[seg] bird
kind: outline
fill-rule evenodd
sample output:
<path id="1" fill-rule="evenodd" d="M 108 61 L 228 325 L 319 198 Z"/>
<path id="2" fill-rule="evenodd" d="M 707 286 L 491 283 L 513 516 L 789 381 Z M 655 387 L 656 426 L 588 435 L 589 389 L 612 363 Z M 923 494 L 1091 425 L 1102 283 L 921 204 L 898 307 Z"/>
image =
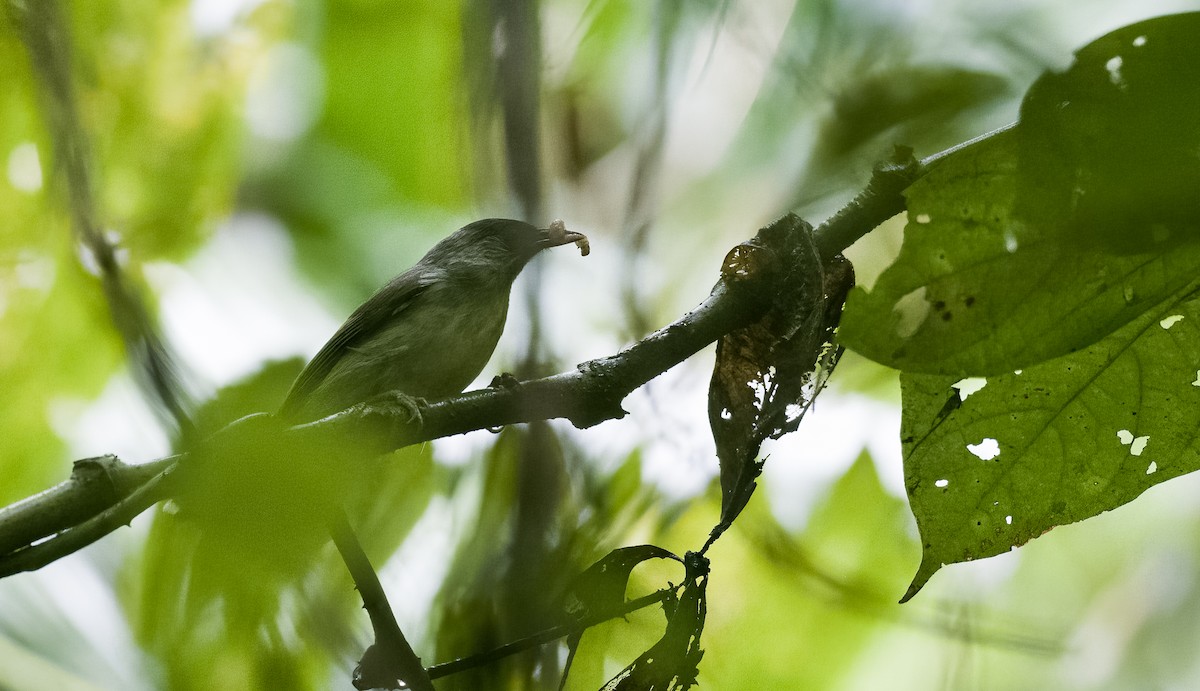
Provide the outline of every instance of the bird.
<path id="1" fill-rule="evenodd" d="M 568 231 L 560 219 L 541 229 L 519 220 L 492 218 L 471 222 L 435 244 L 415 265 L 393 278 L 355 310 L 298 375 L 276 417 L 291 425 L 318 420 L 384 395 L 394 396 L 418 418 L 416 399 L 442 398 L 462 392 L 481 372 L 496 347 L 506 321 L 512 283 L 531 259 L 544 249 L 574 243 L 585 257 L 591 250 L 586 235 Z M 348 505 L 361 513 L 372 502 L 350 501 L 354 493 L 332 492 L 341 499 L 331 500 L 328 490 L 345 478 L 335 472 L 328 477 L 318 474 L 316 482 L 295 481 L 293 472 L 269 474 L 283 478 L 298 490 L 282 492 L 288 497 L 306 496 L 305 508 L 321 502 L 326 509 L 318 512 L 360 591 L 382 590 L 347 513 L 339 505 Z M 431 688 L 412 649 L 391 643 L 384 658 L 371 655 L 372 645 L 355 671 L 355 678 L 402 679 L 414 688 Z M 378 491 L 387 481 L 368 471 L 367 489 Z M 406 651 L 407 664 L 394 664 L 397 650 Z"/>
<path id="2" fill-rule="evenodd" d="M 585 257 L 591 249 L 585 235 L 567 230 L 560 219 L 541 229 L 519 220 L 491 218 L 471 222 L 435 244 L 416 264 L 391 280 L 357 308 L 298 375 L 278 414 L 293 425 L 321 419 L 383 394 L 396 393 L 411 399 L 435 399 L 460 393 L 476 378 L 491 357 L 506 321 L 511 285 L 528 262 L 544 249 L 575 243 Z"/>

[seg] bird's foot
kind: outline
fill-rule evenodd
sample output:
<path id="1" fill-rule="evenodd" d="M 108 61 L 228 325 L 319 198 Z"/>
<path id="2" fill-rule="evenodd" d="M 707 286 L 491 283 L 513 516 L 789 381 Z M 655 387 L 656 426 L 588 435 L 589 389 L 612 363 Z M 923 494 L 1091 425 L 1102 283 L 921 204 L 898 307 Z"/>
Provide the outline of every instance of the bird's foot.
<path id="1" fill-rule="evenodd" d="M 368 407 L 390 415 L 395 415 L 398 409 L 407 414 L 407 422 L 423 425 L 423 417 L 420 409 L 428 404 L 424 398 L 411 396 L 400 391 L 390 391 L 370 399 L 367 403 Z"/>
<path id="2" fill-rule="evenodd" d="M 521 382 L 512 373 L 503 372 L 493 378 L 488 388 L 512 390 L 521 387 Z M 494 434 L 498 434 L 503 429 L 503 425 L 494 427 L 487 427 L 486 429 Z"/>
<path id="3" fill-rule="evenodd" d="M 490 383 L 488 388 L 497 389 L 512 389 L 520 387 L 521 383 L 512 373 L 503 372 L 494 377 Z"/>

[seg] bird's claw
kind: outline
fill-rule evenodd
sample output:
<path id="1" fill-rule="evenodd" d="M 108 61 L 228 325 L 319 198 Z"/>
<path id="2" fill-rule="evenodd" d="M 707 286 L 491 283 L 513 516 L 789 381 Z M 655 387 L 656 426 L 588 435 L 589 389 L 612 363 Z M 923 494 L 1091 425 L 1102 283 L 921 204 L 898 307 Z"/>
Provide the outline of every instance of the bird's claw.
<path id="1" fill-rule="evenodd" d="M 423 424 L 423 417 L 420 409 L 427 405 L 426 399 L 409 395 L 399 391 L 390 391 L 375 397 L 368 404 L 368 408 L 389 414 L 394 414 L 398 409 L 407 413 L 407 422 L 414 423 L 419 426 Z"/>
<path id="2" fill-rule="evenodd" d="M 512 389 L 520 387 L 521 383 L 512 373 L 503 372 L 494 377 L 489 384 L 488 388 L 497 389 Z"/>

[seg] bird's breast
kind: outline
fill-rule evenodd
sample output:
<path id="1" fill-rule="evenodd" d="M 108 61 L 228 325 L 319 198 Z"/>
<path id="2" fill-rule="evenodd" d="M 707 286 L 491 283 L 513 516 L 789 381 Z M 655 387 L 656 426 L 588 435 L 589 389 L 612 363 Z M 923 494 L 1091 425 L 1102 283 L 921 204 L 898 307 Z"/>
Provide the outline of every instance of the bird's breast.
<path id="1" fill-rule="evenodd" d="M 355 348 L 357 357 L 343 359 L 345 366 L 331 373 L 330 385 L 339 386 L 335 380 L 342 380 L 347 388 L 357 390 L 358 400 L 397 390 L 416 397 L 438 398 L 459 393 L 477 377 L 491 357 L 505 324 L 508 302 L 508 291 L 464 291 L 460 285 L 454 289 L 443 289 L 439 286 L 426 291 L 395 320 Z"/>

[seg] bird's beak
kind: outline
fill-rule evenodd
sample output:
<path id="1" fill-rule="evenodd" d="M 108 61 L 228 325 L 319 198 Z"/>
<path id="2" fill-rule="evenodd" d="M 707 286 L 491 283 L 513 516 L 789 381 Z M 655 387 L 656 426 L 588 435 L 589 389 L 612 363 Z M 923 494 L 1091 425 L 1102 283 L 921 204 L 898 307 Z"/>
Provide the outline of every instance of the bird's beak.
<path id="1" fill-rule="evenodd" d="M 581 233 L 566 230 L 565 225 L 561 220 L 556 220 L 547 228 L 538 230 L 537 247 L 543 249 L 574 243 L 580 247 L 582 253 L 585 257 L 590 249 L 587 236 Z"/>
<path id="2" fill-rule="evenodd" d="M 572 243 L 587 239 L 586 235 L 571 231 L 564 231 L 556 235 L 547 229 L 539 229 L 538 246 L 543 249 Z"/>

